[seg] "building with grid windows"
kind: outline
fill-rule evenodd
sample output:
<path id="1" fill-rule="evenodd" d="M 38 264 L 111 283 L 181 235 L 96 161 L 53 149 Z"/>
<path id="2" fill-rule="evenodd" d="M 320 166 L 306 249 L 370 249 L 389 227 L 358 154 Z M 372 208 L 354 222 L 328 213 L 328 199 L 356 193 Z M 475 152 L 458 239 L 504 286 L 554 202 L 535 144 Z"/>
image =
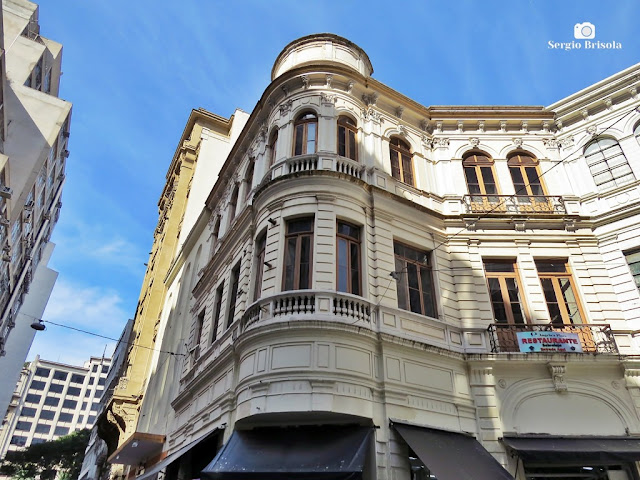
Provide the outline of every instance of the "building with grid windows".
<path id="1" fill-rule="evenodd" d="M 100 402 L 105 386 L 107 375 L 111 362 L 110 358 L 93 357 L 81 367 L 57 363 L 38 358 L 26 364 L 22 371 L 0 431 L 0 458 L 4 458 L 7 452 L 58 438 L 81 429 L 92 428 L 98 415 Z"/>
<path id="2" fill-rule="evenodd" d="M 0 27 L 0 254 L 0 369 L 4 374 L 0 377 L 0 416 L 4 416 L 35 333 L 30 324 L 41 317 L 58 274 L 47 267 L 54 245 L 48 240 L 59 216 L 68 150 L 71 104 L 58 97 L 60 85 L 62 45 L 40 35 L 38 6 L 26 0 L 3 0 Z"/>
<path id="3" fill-rule="evenodd" d="M 640 349 L 635 337 L 640 325 L 639 259 L 640 245 L 640 65 L 636 65 L 549 106 L 423 106 L 375 80 L 369 56 L 354 43 L 330 33 L 303 37 L 286 46 L 274 63 L 271 81 L 229 150 L 216 150 L 221 166 L 211 178 L 193 174 L 193 185 L 213 184 L 207 197 L 195 197 L 183 190 L 196 220 L 179 225 L 179 242 L 161 280 L 164 290 L 153 333 L 144 345 L 154 348 L 144 381 L 129 375 L 137 362 L 131 354 L 119 382 L 142 382 L 135 413 L 115 404 L 101 420 L 111 464 L 123 466 L 122 474 L 140 480 L 188 478 L 226 479 L 293 478 L 420 480 L 559 478 L 626 480 L 637 479 L 640 456 Z M 181 139 L 180 148 L 191 147 L 196 163 L 212 157 L 209 132 L 199 131 Z M 171 163 L 168 179 L 195 161 L 179 155 Z M 170 214 L 159 222 L 181 221 Z"/>

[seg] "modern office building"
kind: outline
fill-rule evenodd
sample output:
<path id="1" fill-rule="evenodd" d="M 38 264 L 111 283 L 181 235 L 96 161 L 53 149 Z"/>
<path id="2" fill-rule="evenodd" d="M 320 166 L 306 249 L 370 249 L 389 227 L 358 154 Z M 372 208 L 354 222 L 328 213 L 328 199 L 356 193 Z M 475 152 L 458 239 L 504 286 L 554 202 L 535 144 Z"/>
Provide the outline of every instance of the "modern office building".
<path id="1" fill-rule="evenodd" d="M 40 35 L 40 30 L 37 5 L 26 0 L 2 0 L 0 72 L 0 251 L 0 370 L 4 373 L 0 378 L 0 417 L 4 415 L 36 331 L 29 327 L 35 319 L 41 318 L 57 276 L 47 265 L 54 246 L 49 240 L 59 216 L 68 150 L 71 104 L 58 97 L 61 71 L 62 45 Z"/>
<path id="2" fill-rule="evenodd" d="M 92 427 L 96 421 L 101 397 L 104 391 L 111 358 L 92 357 L 81 367 L 44 360 L 36 356 L 35 360 L 26 364 L 22 371 L 6 416 L 0 429 L 0 458 L 4 458 L 7 452 L 58 438 L 78 430 Z"/>
<path id="3" fill-rule="evenodd" d="M 334 34 L 317 34 L 287 44 L 274 63 L 272 79 L 238 136 L 219 150 L 225 162 L 205 179 L 196 168 L 191 182 L 215 183 L 207 196 L 172 188 L 190 150 L 202 155 L 210 137 L 202 131 L 181 139 L 166 182 L 174 205 L 187 201 L 193 216 L 160 208 L 160 226 L 174 223 L 176 242 L 153 286 L 164 289 L 161 305 L 155 305 L 153 332 L 143 344 L 157 350 L 143 359 L 135 414 L 121 416 L 113 404 L 111 445 L 108 462 L 122 466 L 121 475 L 142 480 L 188 478 L 228 479 L 295 478 L 419 480 L 573 478 L 611 480 L 636 479 L 640 448 L 640 351 L 634 335 L 640 328 L 640 65 L 634 66 L 549 106 L 423 106 L 374 79 L 370 59 L 360 47 Z M 130 372 L 138 368 L 137 352 L 129 353 Z M 120 382 L 133 382 L 135 377 L 125 372 Z"/>

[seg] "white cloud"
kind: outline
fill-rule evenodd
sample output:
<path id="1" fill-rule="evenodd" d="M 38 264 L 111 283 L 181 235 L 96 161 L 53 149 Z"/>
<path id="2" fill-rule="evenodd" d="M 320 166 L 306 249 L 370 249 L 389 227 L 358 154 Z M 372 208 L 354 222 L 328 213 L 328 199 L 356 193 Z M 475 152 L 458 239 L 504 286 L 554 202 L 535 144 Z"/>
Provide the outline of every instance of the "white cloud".
<path id="1" fill-rule="evenodd" d="M 117 339 L 126 322 L 127 314 L 122 307 L 122 300 L 115 291 L 94 287 L 73 284 L 59 279 L 54 288 L 43 317 L 47 326 L 46 330 L 37 334 L 28 356 L 31 360 L 36 354 L 45 359 L 64 363 L 80 365 L 92 356 L 101 356 L 105 350 L 108 357 L 112 354 L 116 342 L 108 339 L 92 335 L 49 323 L 48 321 Z"/>

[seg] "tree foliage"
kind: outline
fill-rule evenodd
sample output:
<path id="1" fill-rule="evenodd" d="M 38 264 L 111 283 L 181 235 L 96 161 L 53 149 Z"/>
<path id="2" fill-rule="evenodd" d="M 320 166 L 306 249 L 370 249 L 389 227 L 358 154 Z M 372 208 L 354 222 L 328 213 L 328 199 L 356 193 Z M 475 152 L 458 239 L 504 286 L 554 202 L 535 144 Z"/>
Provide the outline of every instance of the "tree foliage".
<path id="1" fill-rule="evenodd" d="M 23 450 L 8 452 L 5 458 L 0 465 L 0 474 L 23 480 L 32 479 L 38 477 L 42 480 L 54 480 L 58 471 L 63 478 L 77 479 L 80 473 L 85 451 L 90 437 L 90 430 L 84 429 L 51 441 L 32 445 Z"/>

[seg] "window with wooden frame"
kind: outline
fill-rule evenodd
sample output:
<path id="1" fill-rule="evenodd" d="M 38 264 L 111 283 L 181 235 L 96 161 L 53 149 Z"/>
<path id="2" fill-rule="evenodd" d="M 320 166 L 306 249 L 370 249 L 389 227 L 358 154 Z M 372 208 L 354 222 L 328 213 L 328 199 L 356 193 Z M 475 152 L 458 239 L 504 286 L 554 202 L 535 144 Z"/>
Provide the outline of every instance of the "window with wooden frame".
<path id="1" fill-rule="evenodd" d="M 392 176 L 402 182 L 413 186 L 414 184 L 413 163 L 411 150 L 409 145 L 398 137 L 392 137 L 389 142 Z"/>
<path id="2" fill-rule="evenodd" d="M 595 183 L 599 191 L 602 191 L 628 184 L 636 180 L 635 176 L 619 144 L 615 139 L 608 137 L 602 137 L 592 141 L 585 147 L 584 156 L 593 177 Z"/>
<path id="3" fill-rule="evenodd" d="M 356 140 L 357 136 L 357 127 L 355 121 L 347 116 L 343 115 L 338 118 L 338 136 L 337 140 L 338 144 L 338 155 L 357 161 L 357 144 Z"/>
<path id="4" fill-rule="evenodd" d="M 255 303 L 261 296 L 265 258 L 267 233 L 265 232 L 259 236 L 256 242 L 255 271 L 254 281 L 253 300 Z"/>
<path id="5" fill-rule="evenodd" d="M 245 187 L 246 189 L 245 194 L 245 198 L 247 198 L 252 190 L 255 166 L 255 158 L 250 158 L 245 174 Z"/>
<path id="6" fill-rule="evenodd" d="M 211 343 L 215 342 L 217 338 L 218 331 L 219 325 L 219 320 L 222 308 L 222 302 L 224 290 L 224 282 L 222 282 L 216 290 L 215 299 L 215 304 L 213 314 L 212 322 Z"/>
<path id="7" fill-rule="evenodd" d="M 229 222 L 230 222 L 235 218 L 236 214 L 238 201 L 239 191 L 239 187 L 237 183 L 236 183 L 233 188 L 230 201 L 229 204 Z"/>
<path id="8" fill-rule="evenodd" d="M 226 325 L 226 329 L 230 327 L 234 320 L 236 310 L 236 306 L 238 297 L 239 285 L 240 269 L 241 265 L 240 260 L 233 268 L 231 272 L 230 285 L 229 307 Z"/>
<path id="9" fill-rule="evenodd" d="M 627 252 L 624 254 L 628 264 L 636 286 L 640 292 L 640 249 L 638 249 L 633 251 Z"/>
<path id="10" fill-rule="evenodd" d="M 268 163 L 270 168 L 276 161 L 277 159 L 277 149 L 278 133 L 278 129 L 274 128 L 270 138 L 268 149 Z"/>
<path id="11" fill-rule="evenodd" d="M 536 260 L 535 262 L 548 310 L 550 315 L 551 323 L 558 326 L 574 324 L 581 324 L 585 323 L 582 307 L 577 296 L 569 266 L 565 260 Z"/>
<path id="12" fill-rule="evenodd" d="M 360 228 L 349 223 L 341 221 L 337 221 L 337 267 L 336 290 L 342 292 L 350 293 L 356 295 L 361 295 L 361 266 L 360 243 Z"/>
<path id="13" fill-rule="evenodd" d="M 317 126 L 318 122 L 317 117 L 312 111 L 299 115 L 294 124 L 294 155 L 312 154 L 316 152 L 317 138 L 318 131 Z"/>
<path id="14" fill-rule="evenodd" d="M 495 322 L 503 324 L 522 324 L 526 323 L 527 319 L 525 308 L 520 295 L 520 284 L 519 277 L 516 271 L 516 266 L 513 261 L 497 260 L 484 260 L 484 266 Z"/>
<path id="15" fill-rule="evenodd" d="M 430 253 L 418 250 L 398 242 L 394 242 L 395 268 L 395 274 L 398 298 L 398 308 L 432 317 L 436 317 L 435 295 Z"/>
<path id="16" fill-rule="evenodd" d="M 463 157 L 463 166 L 468 189 L 473 201 L 484 202 L 486 197 L 499 194 L 498 184 L 495 179 L 494 171 L 493 167 L 494 163 L 490 156 L 483 152 L 474 151 L 466 153 Z M 489 201 L 493 203 L 498 201 L 498 197 L 489 197 Z"/>
<path id="17" fill-rule="evenodd" d="M 544 187 L 540 178 L 539 163 L 535 157 L 526 152 L 517 152 L 508 156 L 508 166 L 513 182 L 516 196 L 542 196 L 546 195 Z"/>
<path id="18" fill-rule="evenodd" d="M 286 224 L 285 247 L 285 261 L 283 281 L 283 291 L 293 290 L 306 289 L 311 288 L 312 276 L 312 265 L 314 218 L 311 217 L 289 220 Z"/>

